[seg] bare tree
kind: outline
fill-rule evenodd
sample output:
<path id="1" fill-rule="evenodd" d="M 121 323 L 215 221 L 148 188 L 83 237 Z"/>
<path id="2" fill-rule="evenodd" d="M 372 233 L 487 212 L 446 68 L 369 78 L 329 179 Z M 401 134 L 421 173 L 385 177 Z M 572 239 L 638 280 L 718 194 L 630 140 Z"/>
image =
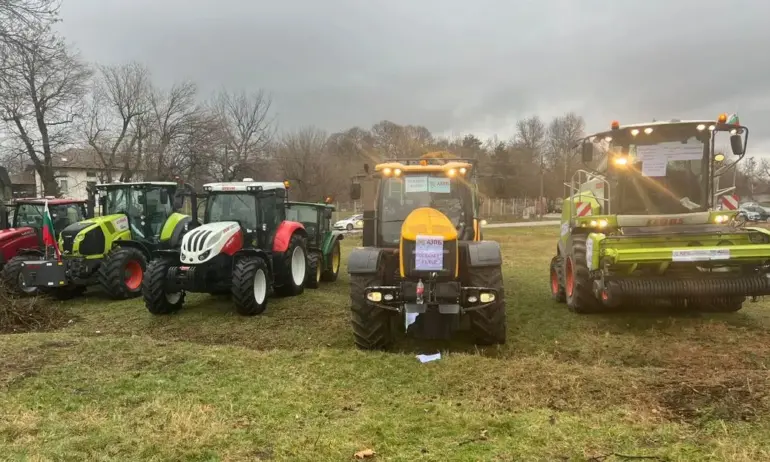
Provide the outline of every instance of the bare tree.
<path id="1" fill-rule="evenodd" d="M 294 132 L 288 133 L 282 137 L 277 152 L 276 161 L 282 170 L 285 177 L 293 184 L 293 188 L 301 200 L 321 200 L 325 195 L 337 193 L 346 180 L 333 174 L 337 170 L 337 166 L 327 148 L 327 133 L 314 127 L 305 127 Z"/>
<path id="2" fill-rule="evenodd" d="M 173 85 L 169 90 L 165 91 L 154 89 L 150 92 L 149 99 L 150 112 L 148 118 L 150 122 L 149 127 L 155 140 L 152 148 L 153 164 L 147 159 L 148 174 L 153 169 L 152 176 L 159 178 L 166 176 L 171 163 L 169 158 L 175 154 L 169 152 L 184 136 L 190 136 L 189 129 L 191 120 L 200 112 L 196 104 L 197 87 L 190 81 Z"/>
<path id="3" fill-rule="evenodd" d="M 7 44 L 12 44 L 17 47 L 39 47 L 46 44 L 30 42 L 30 33 L 36 34 L 44 31 L 51 24 L 56 21 L 60 2 L 56 0 L 0 0 L 0 42 Z"/>
<path id="4" fill-rule="evenodd" d="M 96 152 L 101 161 L 106 181 L 112 181 L 114 172 L 121 170 L 121 181 L 128 181 L 142 164 L 143 158 L 143 144 L 149 135 L 150 87 L 149 70 L 137 62 L 116 66 L 99 66 L 99 75 L 94 87 L 88 115 L 83 125 L 84 134 L 88 143 Z"/>
<path id="5" fill-rule="evenodd" d="M 572 161 L 573 147 L 578 139 L 584 135 L 585 123 L 583 118 L 573 112 L 569 112 L 563 116 L 554 118 L 549 125 L 547 135 L 547 154 L 551 165 L 556 171 L 559 166 L 563 167 L 562 183 L 568 182 L 568 177 L 572 172 Z M 551 193 L 561 193 L 558 187 Z M 555 174 L 553 178 L 559 178 Z"/>
<path id="6" fill-rule="evenodd" d="M 71 144 L 73 119 L 81 113 L 81 102 L 87 91 L 87 83 L 91 74 L 89 68 L 82 62 L 77 54 L 69 49 L 61 39 L 47 31 L 32 30 L 23 42 L 13 41 L 0 44 L 6 68 L 0 74 L 0 110 L 3 120 L 19 145 L 19 152 L 29 159 L 42 180 L 43 189 L 46 195 L 59 195 L 53 165 L 53 155 Z"/>
<path id="7" fill-rule="evenodd" d="M 223 89 L 214 99 L 212 108 L 219 118 L 224 137 L 223 142 L 224 150 L 221 161 L 216 167 L 215 175 L 225 181 L 231 181 L 251 170 L 250 165 L 265 159 L 266 150 L 274 135 L 274 121 L 270 115 L 271 99 L 261 90 L 251 94 L 244 92 L 230 92 Z"/>

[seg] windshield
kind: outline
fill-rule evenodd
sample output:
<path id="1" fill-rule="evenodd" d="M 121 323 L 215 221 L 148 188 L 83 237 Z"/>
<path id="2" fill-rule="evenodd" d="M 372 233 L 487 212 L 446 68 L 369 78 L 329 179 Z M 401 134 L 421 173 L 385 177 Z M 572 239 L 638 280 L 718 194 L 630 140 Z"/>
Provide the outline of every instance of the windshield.
<path id="1" fill-rule="evenodd" d="M 84 218 L 83 207 L 81 204 L 64 204 L 62 205 L 49 205 L 49 209 L 55 230 L 59 232 L 67 226 L 73 223 L 80 221 Z M 16 209 L 14 216 L 14 227 L 26 227 L 41 228 L 43 221 L 44 204 L 20 204 Z"/>
<path id="2" fill-rule="evenodd" d="M 616 213 L 629 214 L 673 214 L 705 209 L 709 205 L 704 195 L 704 187 L 707 182 L 708 166 L 703 164 L 708 155 L 703 142 L 696 136 L 682 137 L 681 133 L 675 140 L 658 138 L 646 143 L 642 140 L 635 140 L 626 143 L 614 144 L 610 148 L 613 155 L 628 154 L 628 164 L 620 165 L 616 161 L 610 171 L 615 174 L 611 176 L 615 183 L 614 189 L 618 194 L 616 200 Z"/>
<path id="3" fill-rule="evenodd" d="M 205 223 L 228 221 L 238 221 L 242 226 L 248 230 L 253 230 L 257 229 L 257 223 L 256 200 L 254 194 L 244 193 L 215 193 L 208 196 L 205 218 Z"/>
<path id="4" fill-rule="evenodd" d="M 399 241 L 403 222 L 413 210 L 423 207 L 431 207 L 445 214 L 460 232 L 469 219 L 465 215 L 466 209 L 470 209 L 470 190 L 460 179 L 451 179 L 444 176 L 410 175 L 404 177 L 384 179 L 382 183 L 380 211 L 381 232 L 383 240 L 387 243 L 394 244 Z"/>

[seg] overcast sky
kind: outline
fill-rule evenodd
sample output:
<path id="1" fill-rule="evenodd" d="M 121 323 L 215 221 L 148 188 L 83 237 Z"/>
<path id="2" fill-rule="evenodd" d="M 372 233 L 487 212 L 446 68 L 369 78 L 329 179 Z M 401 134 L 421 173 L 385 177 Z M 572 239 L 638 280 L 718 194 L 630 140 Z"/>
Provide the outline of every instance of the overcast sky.
<path id="1" fill-rule="evenodd" d="M 535 114 L 548 118 L 571 110 L 585 116 L 589 131 L 605 130 L 613 118 L 628 123 L 675 118 L 714 118 L 721 112 L 736 112 L 751 131 L 749 153 L 770 153 L 770 2 L 758 0 L 649 0 L 642 2 L 611 0 L 387 0 L 63 0 L 61 29 L 90 62 L 119 63 L 135 59 L 148 65 L 159 85 L 181 80 L 195 80 L 205 95 L 221 87 L 270 91 L 282 130 L 312 124 L 333 132 L 356 126 L 369 127 L 380 120 L 423 125 L 436 133 L 510 137 L 515 119 Z"/>

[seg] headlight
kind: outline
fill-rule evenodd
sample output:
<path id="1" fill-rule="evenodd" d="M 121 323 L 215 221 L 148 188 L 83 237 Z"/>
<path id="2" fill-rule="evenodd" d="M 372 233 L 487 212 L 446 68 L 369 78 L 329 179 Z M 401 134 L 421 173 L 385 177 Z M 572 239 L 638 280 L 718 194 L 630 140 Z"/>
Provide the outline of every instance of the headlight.
<path id="1" fill-rule="evenodd" d="M 207 250 L 198 256 L 199 261 L 205 260 L 211 253 L 211 249 Z"/>
<path id="2" fill-rule="evenodd" d="M 714 217 L 714 222 L 718 224 L 724 223 L 728 221 L 728 217 L 725 215 L 718 215 Z"/>
<path id="3" fill-rule="evenodd" d="M 380 292 L 370 292 L 367 294 L 367 298 L 369 301 L 376 302 L 380 302 L 382 299 L 382 293 Z"/>
<path id="4" fill-rule="evenodd" d="M 481 293 L 480 295 L 480 299 L 481 303 L 489 303 L 494 301 L 495 299 L 495 295 L 491 293 Z"/>

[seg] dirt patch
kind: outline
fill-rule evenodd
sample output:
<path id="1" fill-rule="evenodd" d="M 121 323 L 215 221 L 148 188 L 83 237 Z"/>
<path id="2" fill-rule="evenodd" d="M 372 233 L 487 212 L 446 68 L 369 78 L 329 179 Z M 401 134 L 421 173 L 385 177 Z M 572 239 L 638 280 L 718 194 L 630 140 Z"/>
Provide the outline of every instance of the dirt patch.
<path id="1" fill-rule="evenodd" d="M 761 375 L 753 372 L 741 377 L 716 377 L 712 379 L 700 381 L 687 381 L 664 384 L 659 393 L 659 402 L 662 410 L 669 419 L 690 423 L 697 423 L 708 420 L 739 421 L 752 421 L 770 412 L 770 398 L 767 374 Z"/>
<path id="2" fill-rule="evenodd" d="M 69 319 L 66 311 L 57 303 L 44 297 L 17 297 L 9 293 L 5 288 L 0 285 L 0 333 L 40 332 L 54 330 L 65 326 Z"/>

